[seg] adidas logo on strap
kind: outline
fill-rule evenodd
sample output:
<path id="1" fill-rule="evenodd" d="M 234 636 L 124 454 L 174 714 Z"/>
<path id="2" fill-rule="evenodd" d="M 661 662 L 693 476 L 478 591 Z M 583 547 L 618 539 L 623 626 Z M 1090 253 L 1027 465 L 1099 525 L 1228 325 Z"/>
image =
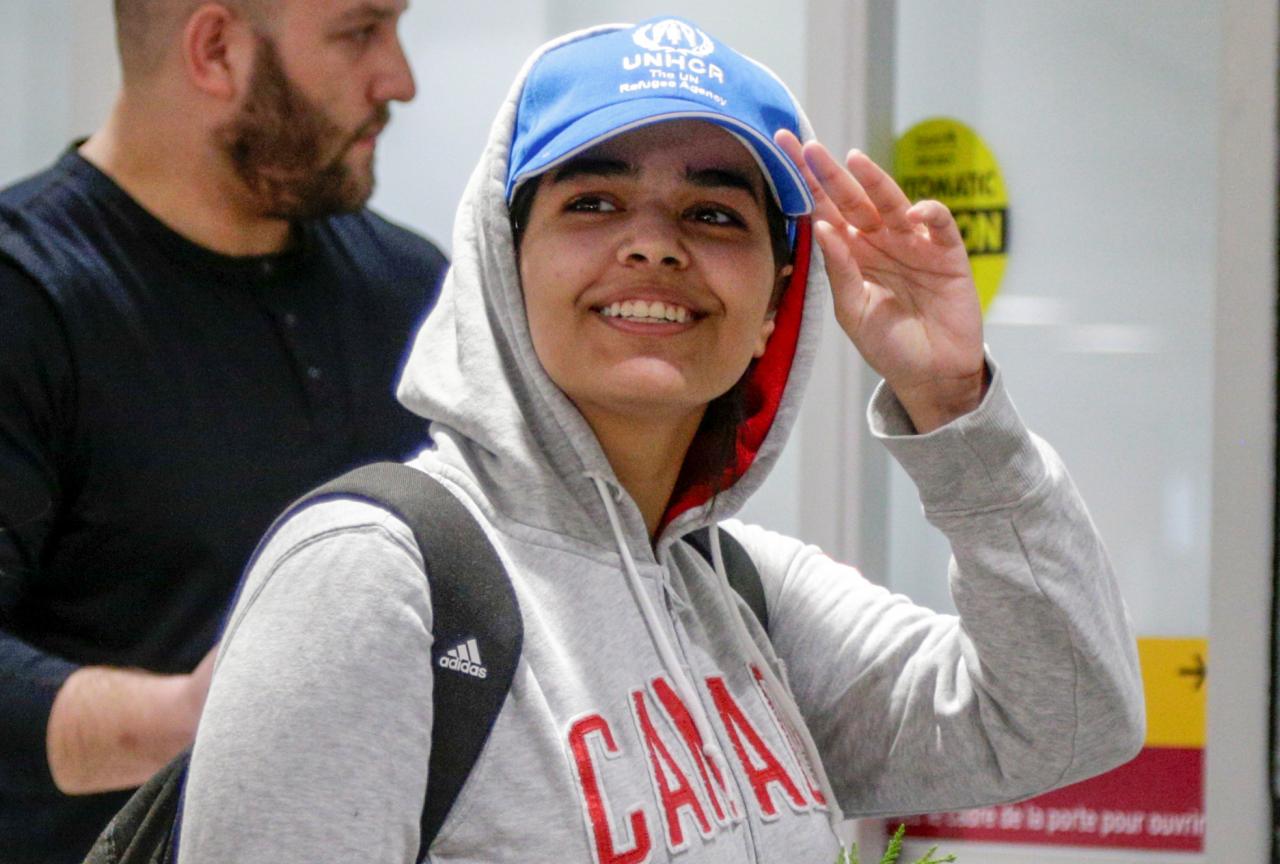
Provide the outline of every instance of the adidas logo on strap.
<path id="1" fill-rule="evenodd" d="M 472 638 L 466 642 L 462 643 L 451 649 L 439 658 L 438 666 L 482 679 L 487 678 L 488 672 L 481 660 L 476 640 Z"/>

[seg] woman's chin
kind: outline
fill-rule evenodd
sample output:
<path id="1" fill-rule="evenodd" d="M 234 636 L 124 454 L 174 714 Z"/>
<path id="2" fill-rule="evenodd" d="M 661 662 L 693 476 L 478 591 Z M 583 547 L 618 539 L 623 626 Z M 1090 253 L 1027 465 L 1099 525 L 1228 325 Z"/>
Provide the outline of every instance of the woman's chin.
<path id="1" fill-rule="evenodd" d="M 565 392 L 586 413 L 604 412 L 619 417 L 626 417 L 641 425 L 670 422 L 678 424 L 687 423 L 691 415 L 700 416 L 711 397 L 703 398 L 698 391 L 680 376 L 649 375 L 629 376 L 609 381 L 600 380 L 587 392 Z"/>
<path id="2" fill-rule="evenodd" d="M 703 382 L 691 379 L 683 370 L 672 364 L 650 358 L 627 362 L 623 367 L 599 374 L 594 383 L 600 398 L 619 405 L 648 406 L 657 411 L 676 409 L 680 412 L 694 406 L 705 405 L 715 394 L 709 391 Z"/>

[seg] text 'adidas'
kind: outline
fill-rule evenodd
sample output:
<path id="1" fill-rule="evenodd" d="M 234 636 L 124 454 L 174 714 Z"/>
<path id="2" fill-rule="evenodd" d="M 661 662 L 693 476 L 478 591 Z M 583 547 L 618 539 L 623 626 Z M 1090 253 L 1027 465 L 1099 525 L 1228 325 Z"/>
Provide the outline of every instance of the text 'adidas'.
<path id="1" fill-rule="evenodd" d="M 487 678 L 487 670 L 481 661 L 477 643 L 475 639 L 471 639 L 456 646 L 440 657 L 438 665 L 443 668 L 461 672 L 482 679 Z"/>

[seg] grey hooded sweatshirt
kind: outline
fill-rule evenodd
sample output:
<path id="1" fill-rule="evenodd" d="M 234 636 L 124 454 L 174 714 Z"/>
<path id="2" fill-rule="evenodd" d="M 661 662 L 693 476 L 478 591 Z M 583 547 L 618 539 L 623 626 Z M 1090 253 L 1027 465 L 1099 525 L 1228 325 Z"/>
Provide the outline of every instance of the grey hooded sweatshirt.
<path id="1" fill-rule="evenodd" d="M 434 862 L 834 862 L 840 849 L 832 826 L 841 817 L 954 809 L 1019 799 L 1093 775 L 1132 757 L 1143 740 L 1143 703 L 1133 635 L 1102 544 L 1056 453 L 1022 426 L 995 367 L 989 392 L 979 409 L 927 435 L 917 435 L 891 392 L 882 386 L 869 407 L 870 426 L 918 485 L 926 517 L 950 539 L 954 557 L 949 576 L 960 617 L 936 614 L 874 584 L 812 546 L 730 518 L 774 465 L 798 413 L 830 292 L 817 248 L 802 228 L 796 270 L 765 356 L 753 373 L 753 413 L 743 426 L 734 478 L 718 495 L 684 487 L 654 540 L 583 418 L 543 371 L 531 345 L 504 198 L 507 156 L 520 82 L 500 112 L 457 214 L 453 264 L 438 305 L 418 336 L 400 388 L 401 401 L 429 421 L 432 444 L 410 464 L 440 479 L 480 521 L 511 576 L 524 620 L 525 642 L 511 691 L 482 754 L 429 852 Z M 194 751 L 182 830 L 181 864 L 414 861 L 433 725 L 469 722 L 432 714 L 432 677 L 467 671 L 432 667 L 432 603 L 413 535 L 399 519 L 365 502 L 329 501 L 304 509 L 283 525 L 257 559 L 229 621 Z M 769 633 L 727 586 L 718 554 L 711 566 L 681 539 L 707 524 L 734 535 L 757 563 L 766 593 Z M 485 645 L 465 647 L 470 663 L 483 666 Z"/>

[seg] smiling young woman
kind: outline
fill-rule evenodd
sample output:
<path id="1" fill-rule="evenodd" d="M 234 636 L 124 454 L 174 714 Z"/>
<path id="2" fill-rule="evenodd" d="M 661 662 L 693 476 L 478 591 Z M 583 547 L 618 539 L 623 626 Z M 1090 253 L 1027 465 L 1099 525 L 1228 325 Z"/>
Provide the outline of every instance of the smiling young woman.
<path id="1" fill-rule="evenodd" d="M 884 171 L 857 152 L 840 163 L 818 143 L 788 91 L 771 73 L 679 18 L 574 33 L 539 50 L 515 84 L 458 211 L 453 266 L 440 302 L 418 335 L 398 395 L 430 423 L 431 442 L 411 464 L 443 482 L 480 522 L 515 587 L 526 637 L 509 693 L 467 786 L 428 850 L 416 845 L 434 717 L 432 676 L 462 674 L 432 658 L 457 646 L 435 644 L 422 558 L 403 522 L 368 503 L 329 500 L 295 512 L 264 548 L 234 610 L 192 760 L 181 861 L 506 860 L 626 862 L 835 861 L 840 814 L 907 813 L 1007 801 L 1097 773 L 1132 755 L 1141 742 L 1141 691 L 1132 636 L 1103 547 L 1055 452 L 1024 429 L 983 346 L 977 298 L 955 221 L 939 203 L 911 204 Z M 730 518 L 775 464 L 799 412 L 802 388 L 833 299 L 836 322 L 885 381 L 871 403 L 872 427 L 917 482 L 927 514 L 952 541 L 958 618 L 933 614 L 800 542 Z M 737 542 L 760 571 L 768 630 L 729 588 L 721 539 Z M 693 531 L 707 531 L 710 562 L 692 548 Z M 472 639 L 465 654 L 479 664 L 487 647 Z"/>
<path id="2" fill-rule="evenodd" d="M 656 528 L 708 404 L 731 389 L 754 359 L 762 356 L 774 325 L 771 303 L 777 284 L 791 268 L 775 263 L 766 213 L 766 186 L 757 163 L 730 133 L 703 120 L 678 120 L 645 127 L 607 140 L 556 169 L 537 186 L 519 248 L 519 269 L 533 346 L 546 373 L 585 417 L 624 485 L 640 503 L 647 525 Z"/>

